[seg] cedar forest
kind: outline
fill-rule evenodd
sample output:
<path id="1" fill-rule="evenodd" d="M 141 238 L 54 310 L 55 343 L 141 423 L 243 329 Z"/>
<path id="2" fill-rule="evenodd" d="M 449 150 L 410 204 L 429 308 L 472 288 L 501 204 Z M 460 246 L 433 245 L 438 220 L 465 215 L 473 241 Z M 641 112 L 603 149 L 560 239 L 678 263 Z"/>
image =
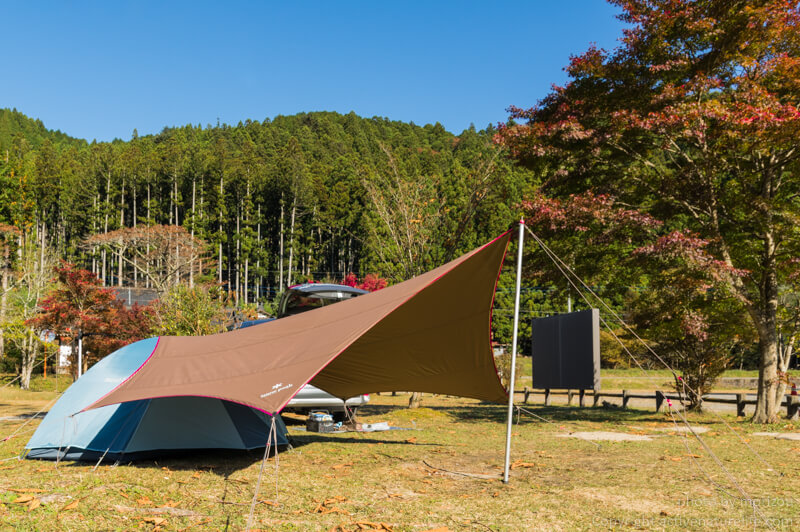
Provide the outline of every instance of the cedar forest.
<path id="1" fill-rule="evenodd" d="M 308 280 L 355 283 L 358 276 L 374 287 L 407 279 L 488 241 L 524 215 L 530 229 L 606 299 L 695 390 L 706 391 L 725 368 L 734 364 L 759 369 L 759 391 L 755 422 L 774 421 L 784 389 L 800 316 L 797 294 L 800 259 L 800 145 L 800 9 L 794 1 L 686 2 L 675 0 L 614 0 L 628 26 L 618 48 L 608 51 L 591 47 L 566 65 L 569 80 L 531 108 L 512 107 L 506 123 L 453 135 L 438 124 L 425 126 L 328 112 L 305 113 L 231 125 L 183 126 L 125 141 L 88 143 L 54 131 L 14 110 L 0 110 L 0 241 L 2 280 L 0 352 L 6 369 L 32 374 L 41 329 L 103 328 L 92 349 L 99 356 L 132 339 L 153 334 L 201 334 L 215 331 L 197 325 L 214 323 L 212 306 L 269 311 L 283 287 Z M 546 254 L 533 244 L 527 248 L 523 318 L 564 310 L 568 287 Z M 510 340 L 513 273 L 501 274 L 493 328 L 500 344 Z M 119 305 L 109 288 L 153 291 L 159 301 L 146 307 Z M 629 364 L 619 345 L 604 338 L 604 364 Z M 613 321 L 624 347 L 634 345 Z M 65 309 L 64 301 L 82 301 L 81 308 Z M 642 348 L 632 351 L 654 364 Z"/>

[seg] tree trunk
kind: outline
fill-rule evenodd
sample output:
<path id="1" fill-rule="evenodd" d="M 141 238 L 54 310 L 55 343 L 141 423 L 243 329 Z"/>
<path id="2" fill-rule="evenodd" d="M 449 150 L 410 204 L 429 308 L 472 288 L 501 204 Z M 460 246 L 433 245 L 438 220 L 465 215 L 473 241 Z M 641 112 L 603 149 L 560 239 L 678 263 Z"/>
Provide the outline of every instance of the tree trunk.
<path id="1" fill-rule="evenodd" d="M 292 286 L 292 281 L 293 258 L 295 235 L 295 228 L 296 210 L 297 206 L 296 204 L 296 200 L 293 200 L 290 222 L 290 242 L 289 240 L 290 247 L 289 254 L 288 263 L 287 286 Z"/>
<path id="2" fill-rule="evenodd" d="M 24 346 L 22 356 L 20 378 L 20 388 L 27 391 L 30 387 L 30 381 L 36 357 L 37 345 L 33 334 L 33 330 L 29 328 L 27 337 L 23 345 Z"/>
<path id="3" fill-rule="evenodd" d="M 224 176 L 220 175 L 220 188 L 219 192 L 220 196 L 219 215 L 219 223 L 218 227 L 219 231 L 218 263 L 218 281 L 221 287 L 222 283 L 222 258 L 223 248 L 222 243 L 223 229 L 222 225 L 223 219 L 223 212 L 222 212 L 224 201 Z"/>
<path id="4" fill-rule="evenodd" d="M 123 246 L 120 246 L 118 253 L 118 273 L 117 286 L 122 288 L 123 282 Z M 120 229 L 124 228 L 124 207 L 125 181 L 123 178 L 121 187 L 120 214 Z"/>
<path id="5" fill-rule="evenodd" d="M 151 218 L 151 186 L 148 182 L 147 189 L 147 225 L 152 225 Z M 151 284 L 150 281 L 150 277 L 146 275 L 145 282 L 145 287 L 149 288 Z M 150 250 L 150 246 L 149 241 L 146 248 L 147 255 L 149 256 Z"/>
<path id="6" fill-rule="evenodd" d="M 779 335 L 777 370 L 780 378 L 776 391 L 775 401 L 779 408 L 785 394 L 788 381 L 787 375 L 791 358 L 793 351 L 793 345 L 795 340 L 794 336 L 790 337 L 789 341 L 784 344 L 782 336 Z"/>
<path id="7" fill-rule="evenodd" d="M 241 209 L 237 207 L 236 226 L 235 271 L 235 303 L 238 308 L 239 304 L 241 290 L 241 275 L 240 268 L 241 260 L 240 256 L 241 250 Z"/>
<path id="8" fill-rule="evenodd" d="M 192 193 L 191 236 L 193 241 L 195 233 L 196 215 L 196 177 L 193 176 L 192 183 Z M 192 248 L 191 253 L 192 258 L 189 265 L 189 284 L 190 288 L 194 286 L 194 254 Z"/>
<path id="9" fill-rule="evenodd" d="M 279 249 L 279 279 L 278 292 L 283 291 L 284 287 L 283 266 L 284 268 L 284 234 L 285 230 L 284 217 L 284 198 L 282 192 L 280 204 L 281 209 L 280 212 L 280 226 Z"/>
<path id="10" fill-rule="evenodd" d="M 134 181 L 132 188 L 132 199 L 133 203 L 132 208 L 132 227 L 135 229 L 137 226 L 137 191 L 136 182 Z M 133 280 L 133 286 L 138 288 L 138 261 L 135 255 L 134 257 Z"/>
<path id="11" fill-rule="evenodd" d="M 764 274 L 760 289 L 762 294 L 761 300 L 762 308 L 758 309 L 756 324 L 759 336 L 759 377 L 757 401 L 756 409 L 752 421 L 756 423 L 772 423 L 777 421 L 781 401 L 776 401 L 779 383 L 778 368 L 778 343 L 777 320 L 778 294 L 777 274 L 774 262 L 775 245 L 771 233 L 767 232 L 765 236 Z"/>
<path id="12" fill-rule="evenodd" d="M 108 233 L 110 201 L 110 183 L 111 179 L 110 172 L 107 176 L 105 205 L 104 222 L 104 235 Z M 103 286 L 107 286 L 107 255 L 106 250 L 104 247 L 101 253 L 102 253 L 102 276 Z"/>
<path id="13" fill-rule="evenodd" d="M 10 253 L 10 245 L 6 243 L 3 247 L 3 261 L 0 267 L 2 274 L 0 289 L 0 358 L 5 357 L 4 345 L 5 347 L 4 326 L 3 326 L 6 316 L 9 271 Z"/>
<path id="14" fill-rule="evenodd" d="M 261 295 L 260 291 L 262 282 L 262 278 L 260 274 L 260 262 L 261 240 L 261 206 L 259 203 L 258 208 L 257 235 L 257 245 L 256 249 L 258 250 L 256 266 L 257 282 L 255 289 L 255 301 L 257 304 L 260 299 Z"/>
<path id="15" fill-rule="evenodd" d="M 410 397 L 409 402 L 408 408 L 411 409 L 415 409 L 420 407 L 421 401 L 421 395 L 423 395 L 419 392 L 413 392 Z"/>

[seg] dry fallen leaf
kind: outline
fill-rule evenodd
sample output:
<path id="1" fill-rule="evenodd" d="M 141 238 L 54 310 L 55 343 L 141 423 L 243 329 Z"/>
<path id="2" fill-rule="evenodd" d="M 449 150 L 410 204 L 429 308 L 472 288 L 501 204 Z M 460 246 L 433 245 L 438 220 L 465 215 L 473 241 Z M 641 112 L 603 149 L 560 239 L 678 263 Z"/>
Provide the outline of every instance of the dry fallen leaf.
<path id="1" fill-rule="evenodd" d="M 349 463 L 339 464 L 332 466 L 332 469 L 341 469 L 347 467 L 351 467 L 353 466 L 353 462 L 347 462 Z"/>
<path id="2" fill-rule="evenodd" d="M 407 443 L 413 444 L 417 442 L 417 438 L 416 437 L 412 437 L 407 439 L 404 441 Z"/>
<path id="3" fill-rule="evenodd" d="M 171 500 L 166 501 L 163 505 L 159 506 L 161 508 L 174 508 L 178 506 L 179 502 Z"/>
<path id="4" fill-rule="evenodd" d="M 41 501 L 37 498 L 33 498 L 27 505 L 28 509 L 28 513 L 29 512 L 37 508 L 41 505 Z"/>
<path id="5" fill-rule="evenodd" d="M 153 501 L 146 496 L 144 496 L 136 500 L 136 503 L 141 506 L 145 506 L 152 505 Z"/>
<path id="6" fill-rule="evenodd" d="M 8 491 L 19 493 L 42 493 L 45 491 L 41 489 L 31 488 L 24 488 L 22 489 L 9 489 Z"/>
<path id="7" fill-rule="evenodd" d="M 155 526 L 159 526 L 164 524 L 166 523 L 166 519 L 161 517 L 144 517 L 143 516 L 142 521 L 146 523 L 151 523 L 155 525 Z"/>
<path id="8" fill-rule="evenodd" d="M 191 475 L 193 479 L 194 478 L 199 478 L 201 477 L 201 473 L 200 471 L 196 471 Z"/>
<path id="9" fill-rule="evenodd" d="M 24 504 L 29 502 L 33 500 L 35 497 L 31 495 L 22 495 L 13 500 L 12 503 L 19 504 Z"/>
<path id="10" fill-rule="evenodd" d="M 60 511 L 66 511 L 71 510 L 77 508 L 78 504 L 79 504 L 79 500 L 76 500 L 64 506 Z"/>
<path id="11" fill-rule="evenodd" d="M 536 466 L 536 464 L 532 462 L 525 462 L 521 460 L 517 460 L 511 464 L 511 468 L 512 470 L 518 468 L 531 468 Z"/>

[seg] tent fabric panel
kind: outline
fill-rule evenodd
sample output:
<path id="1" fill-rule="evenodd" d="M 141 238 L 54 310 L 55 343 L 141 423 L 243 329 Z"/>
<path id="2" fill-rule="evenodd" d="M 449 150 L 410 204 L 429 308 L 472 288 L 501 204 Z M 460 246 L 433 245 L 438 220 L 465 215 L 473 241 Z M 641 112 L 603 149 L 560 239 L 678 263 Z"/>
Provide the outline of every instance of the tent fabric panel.
<path id="1" fill-rule="evenodd" d="M 79 412 L 108 393 L 126 379 L 148 359 L 157 344 L 157 337 L 130 344 L 102 359 L 67 389 L 44 418 L 26 446 L 27 449 L 42 447 L 58 447 L 69 434 L 76 434 L 76 430 L 85 437 L 75 439 L 75 444 L 84 447 L 90 444 L 91 438 L 96 432 L 86 432 L 87 427 L 101 427 L 108 423 L 119 407 L 115 405 L 89 412 Z"/>
<path id="2" fill-rule="evenodd" d="M 267 441 L 272 420 L 270 416 L 246 406 L 226 401 L 221 401 L 231 419 L 246 449 L 252 449 L 264 447 Z M 277 414 L 273 416 L 276 423 L 277 445 L 288 445 L 288 440 L 286 427 L 281 417 Z"/>
<path id="3" fill-rule="evenodd" d="M 153 355 L 133 376 L 89 408 L 94 408 L 115 403 L 167 396 L 210 396 L 250 406 L 271 413 L 278 412 L 303 385 L 320 373 L 337 357 L 348 357 L 348 348 L 373 327 L 422 291 L 431 289 L 462 268 L 486 273 L 493 288 L 510 234 L 506 232 L 492 242 L 449 263 L 408 281 L 356 298 L 254 327 L 203 337 L 162 337 Z M 496 376 L 484 374 L 460 387 L 470 397 L 500 397 Z M 369 391 L 373 387 L 370 372 L 355 371 L 348 376 L 357 388 Z M 428 325 L 442 333 L 444 327 L 454 326 L 447 312 L 434 316 Z M 432 359 L 462 357 L 462 353 L 454 349 L 438 353 L 428 351 L 426 356 Z M 428 386 L 426 379 L 415 381 L 409 377 L 408 389 L 412 391 L 423 385 Z M 488 310 L 482 323 L 473 325 L 489 332 Z M 486 300 L 480 303 L 480 308 L 489 309 L 492 294 L 485 292 Z M 440 364 L 456 364 L 464 367 L 464 362 L 439 360 Z M 447 300 L 459 296 L 449 293 L 437 292 Z M 492 363 L 487 341 L 486 358 Z M 493 261 L 492 268 L 480 267 Z"/>
<path id="4" fill-rule="evenodd" d="M 507 400 L 506 392 L 498 377 L 491 349 L 490 322 L 495 285 L 508 240 L 504 239 L 420 292 L 364 334 L 314 378 L 311 383 L 338 397 L 348 397 L 364 393 L 405 390 L 441 393 L 498 402 Z"/>
<path id="5" fill-rule="evenodd" d="M 70 441 L 70 445 L 87 450 L 117 452 L 125 449 L 148 407 L 149 400 L 121 404 L 108 421 L 103 424 L 101 420 L 95 419 L 89 424 L 81 425 L 81 430 L 86 437 L 92 437 L 88 444 L 82 445 L 79 440 Z M 85 412 L 75 417 L 81 421 L 90 412 Z"/>
<path id="6" fill-rule="evenodd" d="M 171 397 L 152 399 L 136 430 L 125 449 L 125 453 L 158 449 L 162 450 L 171 449 L 222 448 L 243 449 L 244 445 L 228 413 L 219 400 L 202 397 Z"/>

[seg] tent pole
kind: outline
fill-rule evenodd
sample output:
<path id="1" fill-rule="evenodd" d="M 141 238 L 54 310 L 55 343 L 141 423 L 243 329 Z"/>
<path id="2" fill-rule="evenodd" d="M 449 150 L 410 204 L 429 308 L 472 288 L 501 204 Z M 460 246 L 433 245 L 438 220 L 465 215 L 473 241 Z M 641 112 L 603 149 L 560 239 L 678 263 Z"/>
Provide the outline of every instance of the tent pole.
<path id="1" fill-rule="evenodd" d="M 507 420 L 507 428 L 503 482 L 508 484 L 509 478 L 511 437 L 514 400 L 514 390 L 518 336 L 520 304 L 520 297 L 522 266 L 524 231 L 524 219 L 520 219 L 519 224 L 519 235 L 516 284 L 515 301 L 514 320 L 512 342 L 512 350 L 510 376 L 508 390 L 509 394 Z"/>
<path id="2" fill-rule="evenodd" d="M 83 334 L 81 330 L 78 335 L 78 361 L 77 378 L 80 378 L 82 375 L 82 340 Z"/>

